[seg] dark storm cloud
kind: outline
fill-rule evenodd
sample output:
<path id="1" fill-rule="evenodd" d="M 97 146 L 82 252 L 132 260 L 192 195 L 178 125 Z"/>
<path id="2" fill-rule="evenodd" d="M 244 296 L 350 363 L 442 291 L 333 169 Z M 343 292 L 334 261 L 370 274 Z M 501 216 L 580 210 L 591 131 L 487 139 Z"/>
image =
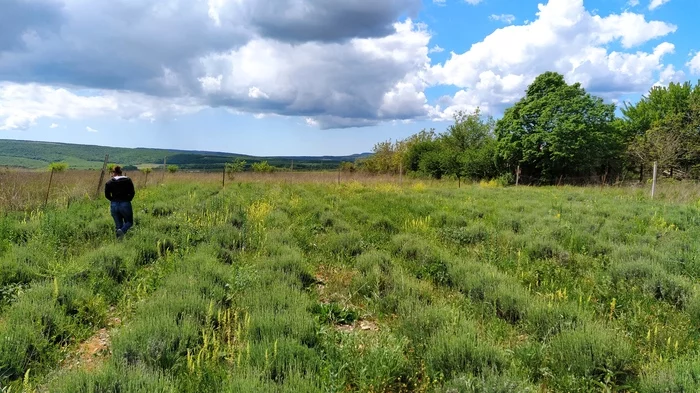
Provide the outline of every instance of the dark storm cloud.
<path id="1" fill-rule="evenodd" d="M 248 13 L 251 23 L 262 36 L 268 37 L 287 42 L 306 42 L 310 41 L 335 42 L 353 38 L 365 38 L 385 36 L 393 32 L 393 23 L 401 16 L 407 13 L 415 13 L 421 5 L 420 0 L 337 0 L 333 1 L 323 0 L 281 0 L 277 1 L 259 1 L 246 3 Z"/>

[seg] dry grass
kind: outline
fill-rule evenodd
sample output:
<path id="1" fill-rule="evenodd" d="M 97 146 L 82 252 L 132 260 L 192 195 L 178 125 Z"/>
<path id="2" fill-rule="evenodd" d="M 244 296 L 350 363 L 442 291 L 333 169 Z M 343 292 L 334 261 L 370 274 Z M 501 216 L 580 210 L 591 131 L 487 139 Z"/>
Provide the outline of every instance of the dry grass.
<path id="1" fill-rule="evenodd" d="M 0 169 L 0 210 L 9 211 L 30 211 L 43 205 L 46 199 L 50 172 L 42 170 Z M 392 183 L 399 184 L 400 180 L 398 176 L 386 175 L 370 175 L 362 173 L 341 173 L 340 178 L 337 172 L 317 172 L 287 172 L 265 173 L 244 172 L 236 174 L 233 178 L 227 176 L 225 180 L 226 185 L 236 182 L 288 183 L 306 183 L 327 184 L 356 182 L 361 184 L 372 185 Z M 48 196 L 48 205 L 66 206 L 75 201 L 102 197 L 103 185 L 108 179 L 108 174 L 100 183 L 100 171 L 92 170 L 70 170 L 54 174 L 50 192 Z M 131 177 L 137 189 L 164 183 L 186 183 L 195 182 L 201 184 L 222 184 L 222 173 L 204 172 L 188 172 L 166 173 L 157 170 L 147 175 L 139 171 L 124 173 Z M 405 178 L 401 181 L 407 186 L 415 182 Z M 97 191 L 98 183 L 101 187 L 99 193 Z"/>
<path id="2" fill-rule="evenodd" d="M 430 186 L 449 188 L 457 187 L 457 182 L 448 180 L 417 180 L 404 177 L 402 180 L 397 175 L 373 175 L 360 172 L 339 174 L 335 171 L 317 171 L 315 172 L 284 172 L 266 173 L 244 172 L 235 174 L 233 178 L 226 176 L 225 183 L 229 185 L 235 182 L 250 182 L 292 184 L 347 184 L 376 185 L 415 187 L 420 189 Z M 0 169 L 0 211 L 29 211 L 42 206 L 46 198 L 47 189 L 50 173 L 45 170 Z M 48 199 L 48 205 L 65 206 L 75 201 L 95 198 L 101 172 L 93 170 L 69 170 L 55 174 Z M 133 171 L 125 174 L 132 178 L 137 189 L 164 183 L 179 183 L 222 184 L 222 173 L 208 172 L 189 172 L 165 173 L 161 171 L 154 171 L 147 176 L 139 171 Z M 700 203 L 700 183 L 687 181 L 682 182 L 666 180 L 662 180 L 657 183 L 656 199 L 674 203 Z M 601 186 L 576 187 L 584 192 L 598 189 L 602 192 L 617 194 L 621 197 L 640 200 L 650 198 L 651 184 L 630 183 L 622 186 Z M 96 196 L 101 199 L 103 187 Z M 100 185 L 107 181 L 107 174 Z"/>

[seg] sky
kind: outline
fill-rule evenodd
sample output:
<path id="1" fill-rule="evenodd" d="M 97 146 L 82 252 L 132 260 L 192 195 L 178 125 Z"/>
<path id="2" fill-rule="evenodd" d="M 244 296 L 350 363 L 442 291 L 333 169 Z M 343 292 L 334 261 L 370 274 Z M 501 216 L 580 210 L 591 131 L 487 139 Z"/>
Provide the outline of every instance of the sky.
<path id="1" fill-rule="evenodd" d="M 0 139 L 20 139 L 130 147 L 148 147 L 229 152 L 256 155 L 342 155 L 369 152 L 376 142 L 402 139 L 423 129 L 446 130 L 456 111 L 477 109 L 498 119 L 506 108 L 519 100 L 535 77 L 546 71 L 560 72 L 569 83 L 580 82 L 587 91 L 612 103 L 635 102 L 653 86 L 700 79 L 700 33 L 700 26 L 693 20 L 700 10 L 699 0 L 139 0 L 0 0 Z"/>

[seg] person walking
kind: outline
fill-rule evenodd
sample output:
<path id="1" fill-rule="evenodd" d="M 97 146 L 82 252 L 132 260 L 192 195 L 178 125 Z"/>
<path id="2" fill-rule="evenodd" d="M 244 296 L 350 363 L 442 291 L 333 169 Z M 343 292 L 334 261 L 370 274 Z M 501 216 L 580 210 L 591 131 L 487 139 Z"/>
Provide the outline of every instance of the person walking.
<path id="1" fill-rule="evenodd" d="M 110 211 L 115 223 L 116 229 L 116 235 L 117 239 L 121 239 L 133 225 L 133 212 L 131 202 L 136 194 L 132 180 L 128 177 L 122 174 L 122 170 L 120 166 L 115 166 L 112 172 L 112 178 L 105 184 L 105 197 L 111 202 Z"/>

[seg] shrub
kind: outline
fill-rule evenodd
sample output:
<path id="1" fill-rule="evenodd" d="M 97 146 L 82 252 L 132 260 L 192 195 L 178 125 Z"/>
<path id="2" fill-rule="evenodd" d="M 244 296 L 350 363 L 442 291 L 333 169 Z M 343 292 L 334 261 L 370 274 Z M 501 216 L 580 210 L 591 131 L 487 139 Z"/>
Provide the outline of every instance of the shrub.
<path id="1" fill-rule="evenodd" d="M 443 228 L 439 230 L 439 235 L 444 241 L 453 243 L 459 246 L 467 246 L 477 244 L 485 241 L 489 238 L 489 234 L 484 224 L 480 223 L 475 224 L 467 227 L 455 228 Z"/>
<path id="2" fill-rule="evenodd" d="M 359 317 L 358 312 L 346 306 L 343 306 L 335 302 L 325 304 L 322 303 L 314 305 L 310 310 L 310 312 L 318 317 L 320 323 L 328 324 L 349 325 L 356 321 Z"/>
<path id="3" fill-rule="evenodd" d="M 22 378 L 27 369 L 31 368 L 39 372 L 58 360 L 60 347 L 74 341 L 79 335 L 79 327 L 67 317 L 59 305 L 53 300 L 54 288 L 50 283 L 41 283 L 31 289 L 5 312 L 2 325 L 0 325 L 0 354 L 0 384 L 7 380 L 14 380 Z"/>
<path id="4" fill-rule="evenodd" d="M 386 295 L 393 285 L 391 278 L 392 264 L 390 256 L 381 251 L 371 250 L 358 256 L 355 262 L 355 266 L 359 273 L 353 277 L 350 286 L 351 291 L 363 297 L 382 297 Z"/>
<path id="5" fill-rule="evenodd" d="M 181 313 L 173 314 L 168 310 L 164 310 L 157 307 L 148 307 L 149 313 L 143 312 L 130 324 L 114 336 L 112 348 L 115 359 L 123 361 L 130 366 L 147 366 L 163 371 L 182 371 L 185 367 L 184 361 L 187 354 L 187 349 L 196 348 L 201 338 L 200 333 L 200 326 L 197 320 L 183 310 Z M 168 305 L 171 309 L 175 307 L 170 302 L 162 302 L 161 305 Z"/>
<path id="6" fill-rule="evenodd" d="M 403 234 L 393 237 L 391 246 L 393 253 L 404 258 L 409 262 L 409 266 L 419 279 L 430 278 L 436 283 L 451 286 L 452 282 L 449 271 L 449 264 L 445 253 L 440 252 L 427 242 L 416 235 L 408 234 Z"/>
<path id="7" fill-rule="evenodd" d="M 455 326 L 444 327 L 429 339 L 425 355 L 426 364 L 430 373 L 434 378 L 442 375 L 449 378 L 466 373 L 479 373 L 489 370 L 501 370 L 506 364 L 506 356 L 504 352 L 478 335 L 476 329 L 471 322 L 462 320 Z"/>
<path id="8" fill-rule="evenodd" d="M 636 351 L 627 341 L 625 337 L 611 330 L 597 324 L 591 323 L 583 327 L 565 331 L 553 338 L 547 352 L 547 365 L 555 377 L 552 381 L 556 384 L 571 384 L 575 386 L 557 386 L 563 390 L 597 386 L 597 382 L 620 388 L 634 384 L 637 378 L 638 360 Z"/>
<path id="9" fill-rule="evenodd" d="M 573 329 L 580 326 L 589 320 L 576 306 L 568 303 L 558 303 L 551 306 L 540 302 L 530 304 L 524 323 L 526 329 L 536 337 L 541 340 L 547 339 L 567 330 Z"/>
<path id="10" fill-rule="evenodd" d="M 455 378 L 447 382 L 444 387 L 446 392 L 456 393 L 534 393 L 540 390 L 525 378 L 509 373 L 500 373 L 487 371 L 479 375 L 468 375 Z"/>
<path id="11" fill-rule="evenodd" d="M 680 276 L 673 275 L 663 272 L 655 275 L 646 279 L 644 285 L 645 291 L 653 296 L 658 300 L 664 301 L 674 306 L 682 309 L 685 305 L 691 292 L 691 284 L 687 278 Z"/>
<path id="12" fill-rule="evenodd" d="M 406 339 L 387 332 L 380 331 L 373 334 L 365 334 L 361 332 L 336 333 L 327 340 L 324 350 L 328 355 L 329 367 L 336 385 L 354 391 L 397 391 L 411 389 L 411 365 L 406 355 L 408 350 L 408 343 Z"/>
<path id="13" fill-rule="evenodd" d="M 64 372 L 49 382 L 49 391 L 57 393 L 139 393 L 143 392 L 162 393 L 174 393 L 178 391 L 170 378 L 158 372 L 154 372 L 143 367 L 130 367 L 112 363 L 98 370 L 81 370 Z"/>
<path id="14" fill-rule="evenodd" d="M 700 391 L 700 361 L 696 358 L 692 359 L 687 359 L 677 360 L 669 364 L 657 367 L 645 373 L 641 379 L 639 393 L 676 393 L 695 392 Z"/>
<path id="15" fill-rule="evenodd" d="M 354 231 L 350 232 L 345 232 L 337 234 L 332 234 L 327 237 L 326 248 L 330 254 L 348 259 L 360 255 L 366 247 L 366 245 L 361 236 L 358 232 Z"/>

